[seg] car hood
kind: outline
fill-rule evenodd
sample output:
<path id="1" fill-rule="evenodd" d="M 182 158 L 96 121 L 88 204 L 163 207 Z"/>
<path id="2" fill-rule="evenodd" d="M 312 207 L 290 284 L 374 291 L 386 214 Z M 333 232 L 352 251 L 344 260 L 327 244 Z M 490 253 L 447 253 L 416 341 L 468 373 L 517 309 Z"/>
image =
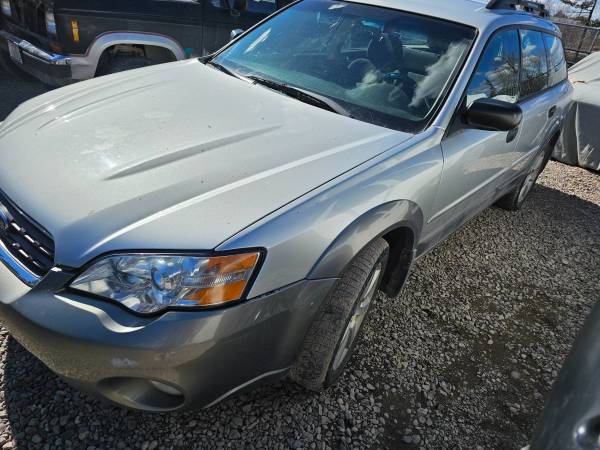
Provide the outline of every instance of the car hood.
<path id="1" fill-rule="evenodd" d="M 408 139 L 410 135 L 357 121 L 300 102 L 260 86 L 236 79 L 194 60 L 153 67 L 95 79 L 42 95 L 20 106 L 0 126 L 0 188 L 26 213 L 45 228 L 54 238 L 56 264 L 78 267 L 100 254 L 117 250 L 208 250 L 264 216 L 382 152 Z"/>

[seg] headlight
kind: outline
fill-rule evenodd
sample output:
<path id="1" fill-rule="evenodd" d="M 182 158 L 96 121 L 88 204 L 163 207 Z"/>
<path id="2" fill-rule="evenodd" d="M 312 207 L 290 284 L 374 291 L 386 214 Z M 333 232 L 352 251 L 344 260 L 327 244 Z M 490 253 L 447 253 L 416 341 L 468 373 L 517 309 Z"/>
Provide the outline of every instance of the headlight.
<path id="1" fill-rule="evenodd" d="M 100 260 L 82 273 L 70 286 L 77 290 L 114 300 L 138 313 L 154 313 L 170 307 L 187 308 L 208 307 L 238 300 L 242 297 L 259 260 L 260 252 L 251 252 L 242 254 L 207 257 L 188 255 L 127 254 L 110 256 Z"/>
<path id="2" fill-rule="evenodd" d="M 12 13 L 10 0 L 1 0 L 1 5 L 2 13 L 7 16 L 10 17 L 12 16 Z"/>
<path id="3" fill-rule="evenodd" d="M 48 33 L 53 35 L 56 36 L 57 32 L 57 30 L 54 13 L 52 9 L 48 9 L 46 12 L 45 16 L 46 24 L 46 29 Z"/>

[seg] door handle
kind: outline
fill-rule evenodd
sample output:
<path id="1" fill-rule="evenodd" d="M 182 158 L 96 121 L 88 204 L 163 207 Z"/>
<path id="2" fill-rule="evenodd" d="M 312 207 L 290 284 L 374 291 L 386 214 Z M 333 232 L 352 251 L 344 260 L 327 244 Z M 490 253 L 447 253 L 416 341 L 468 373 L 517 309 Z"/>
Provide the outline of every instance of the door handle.
<path id="1" fill-rule="evenodd" d="M 551 118 L 554 116 L 557 110 L 557 108 L 556 106 L 552 106 L 548 112 L 548 117 Z"/>
<path id="2" fill-rule="evenodd" d="M 518 134 L 519 129 L 520 128 L 516 127 L 514 128 L 508 132 L 506 139 L 506 142 L 509 143 L 513 141 L 516 137 Z"/>

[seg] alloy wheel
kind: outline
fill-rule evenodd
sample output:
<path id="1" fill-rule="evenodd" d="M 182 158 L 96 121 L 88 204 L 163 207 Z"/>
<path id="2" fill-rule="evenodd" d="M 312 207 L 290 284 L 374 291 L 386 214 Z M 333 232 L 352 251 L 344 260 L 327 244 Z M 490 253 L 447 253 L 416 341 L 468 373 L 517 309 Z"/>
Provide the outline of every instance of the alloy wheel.
<path id="1" fill-rule="evenodd" d="M 347 325 L 337 350 L 332 366 L 333 372 L 341 367 L 345 361 L 348 355 L 351 351 L 355 340 L 359 333 L 362 324 L 367 314 L 373 299 L 383 271 L 383 264 L 379 262 L 371 274 L 365 285 L 360 298 L 357 302 L 350 319 Z"/>
<path id="2" fill-rule="evenodd" d="M 541 171 L 544 162 L 545 156 L 544 152 L 541 152 L 536 158 L 528 174 L 527 175 L 519 193 L 518 200 L 519 204 L 523 202 L 533 187 Z"/>

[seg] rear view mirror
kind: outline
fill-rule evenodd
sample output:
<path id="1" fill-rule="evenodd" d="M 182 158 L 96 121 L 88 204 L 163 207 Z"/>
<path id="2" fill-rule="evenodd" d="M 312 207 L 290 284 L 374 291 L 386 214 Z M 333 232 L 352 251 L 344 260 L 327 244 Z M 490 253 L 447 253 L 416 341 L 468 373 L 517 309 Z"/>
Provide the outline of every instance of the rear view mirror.
<path id="1" fill-rule="evenodd" d="M 498 100 L 490 99 L 478 99 L 469 106 L 465 114 L 466 123 L 473 128 L 496 131 L 509 131 L 519 126 L 522 120 L 522 110 L 518 105 Z"/>

